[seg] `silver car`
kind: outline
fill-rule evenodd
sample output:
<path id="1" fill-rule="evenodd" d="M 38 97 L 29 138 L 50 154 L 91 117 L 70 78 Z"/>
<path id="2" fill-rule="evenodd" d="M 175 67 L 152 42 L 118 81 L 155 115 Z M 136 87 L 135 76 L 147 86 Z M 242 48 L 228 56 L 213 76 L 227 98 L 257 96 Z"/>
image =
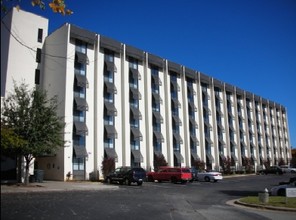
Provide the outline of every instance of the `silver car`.
<path id="1" fill-rule="evenodd" d="M 218 180 L 222 180 L 223 178 L 222 173 L 215 171 L 208 171 L 204 170 L 202 171 L 198 171 L 196 175 L 198 181 L 202 181 L 211 182 L 209 181 L 217 182 Z"/>
<path id="2" fill-rule="evenodd" d="M 286 188 L 296 188 L 296 181 L 286 184 L 276 186 L 272 188 L 271 187 L 270 194 L 273 196 L 286 196 Z"/>

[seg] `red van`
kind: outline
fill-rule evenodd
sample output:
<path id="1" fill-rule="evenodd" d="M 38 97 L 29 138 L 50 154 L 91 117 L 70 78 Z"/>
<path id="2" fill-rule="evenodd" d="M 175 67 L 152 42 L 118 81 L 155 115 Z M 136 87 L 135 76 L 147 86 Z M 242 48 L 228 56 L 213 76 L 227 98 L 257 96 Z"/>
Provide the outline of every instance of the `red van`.
<path id="1" fill-rule="evenodd" d="M 148 172 L 147 175 L 147 180 L 151 182 L 154 182 L 156 179 L 158 182 L 167 181 L 172 181 L 170 182 L 175 183 L 179 182 L 184 183 L 192 180 L 192 175 L 189 168 L 171 167 L 161 167 L 155 172 Z"/>

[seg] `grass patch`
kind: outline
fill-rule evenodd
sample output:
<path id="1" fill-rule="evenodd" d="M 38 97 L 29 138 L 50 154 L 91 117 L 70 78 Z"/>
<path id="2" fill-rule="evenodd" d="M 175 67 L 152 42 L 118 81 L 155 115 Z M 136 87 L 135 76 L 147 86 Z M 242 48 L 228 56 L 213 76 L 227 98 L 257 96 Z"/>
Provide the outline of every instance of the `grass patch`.
<path id="1" fill-rule="evenodd" d="M 258 196 L 248 196 L 250 197 L 245 197 L 240 199 L 239 201 L 243 202 L 243 203 L 259 205 L 263 205 L 280 207 L 295 208 L 296 208 L 296 198 L 289 198 L 278 196 L 270 196 L 269 198 L 269 202 L 265 204 L 262 204 L 259 200 Z"/>

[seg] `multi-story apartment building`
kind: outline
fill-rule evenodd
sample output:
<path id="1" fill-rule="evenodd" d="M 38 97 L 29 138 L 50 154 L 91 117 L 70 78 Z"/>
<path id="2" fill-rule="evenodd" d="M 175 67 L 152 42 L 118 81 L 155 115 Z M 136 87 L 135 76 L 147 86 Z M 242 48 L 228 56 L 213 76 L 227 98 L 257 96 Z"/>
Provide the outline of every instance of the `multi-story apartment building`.
<path id="1" fill-rule="evenodd" d="M 101 175 L 101 165 L 104 158 L 111 157 L 115 159 L 116 166 L 140 166 L 148 170 L 153 170 L 155 157 L 163 155 L 170 166 L 191 166 L 195 161 L 202 160 L 208 169 L 220 170 L 224 160 L 229 157 L 234 168 L 238 170 L 244 166 L 244 161 L 249 159 L 256 169 L 267 161 L 272 165 L 277 164 L 281 160 L 288 164 L 291 152 L 286 108 L 279 104 L 176 63 L 142 50 L 70 24 L 65 24 L 47 36 L 48 20 L 25 11 L 13 9 L 2 21 L 1 30 L 1 97 L 5 97 L 6 92 L 12 89 L 12 79 L 18 81 L 22 79 L 31 86 L 39 85 L 47 91 L 49 96 L 58 95 L 60 105 L 58 114 L 64 116 L 65 126 L 63 137 L 67 144 L 51 157 L 37 158 L 38 168 L 43 169 L 46 179 L 65 180 L 68 172 L 72 174 L 74 179 L 89 179 L 90 175 Z"/>

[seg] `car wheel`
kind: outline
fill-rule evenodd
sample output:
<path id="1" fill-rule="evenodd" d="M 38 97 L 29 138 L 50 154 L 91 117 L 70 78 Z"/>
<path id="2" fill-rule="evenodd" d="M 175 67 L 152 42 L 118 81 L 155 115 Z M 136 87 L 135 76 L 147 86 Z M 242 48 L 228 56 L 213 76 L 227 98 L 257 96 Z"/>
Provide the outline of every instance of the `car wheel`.
<path id="1" fill-rule="evenodd" d="M 107 178 L 106 181 L 106 183 L 111 184 L 112 182 L 110 178 Z"/>
<path id="2" fill-rule="evenodd" d="M 291 169 L 291 173 L 296 173 L 296 171 L 292 170 Z"/>
<path id="3" fill-rule="evenodd" d="M 285 190 L 286 189 L 279 189 L 277 193 L 278 196 L 286 196 L 285 193 L 286 195 Z"/>
<path id="4" fill-rule="evenodd" d="M 125 184 L 127 185 L 131 185 L 131 182 L 127 179 L 125 179 Z"/>
<path id="5" fill-rule="evenodd" d="M 137 185 L 140 186 L 141 186 L 143 182 L 137 182 Z"/>
<path id="6" fill-rule="evenodd" d="M 206 182 L 210 182 L 210 178 L 207 176 L 204 178 Z"/>
<path id="7" fill-rule="evenodd" d="M 176 183 L 177 181 L 176 177 L 172 177 L 171 179 L 171 183 Z"/>
<path id="8" fill-rule="evenodd" d="M 154 182 L 154 180 L 152 176 L 148 176 L 148 182 Z"/>

